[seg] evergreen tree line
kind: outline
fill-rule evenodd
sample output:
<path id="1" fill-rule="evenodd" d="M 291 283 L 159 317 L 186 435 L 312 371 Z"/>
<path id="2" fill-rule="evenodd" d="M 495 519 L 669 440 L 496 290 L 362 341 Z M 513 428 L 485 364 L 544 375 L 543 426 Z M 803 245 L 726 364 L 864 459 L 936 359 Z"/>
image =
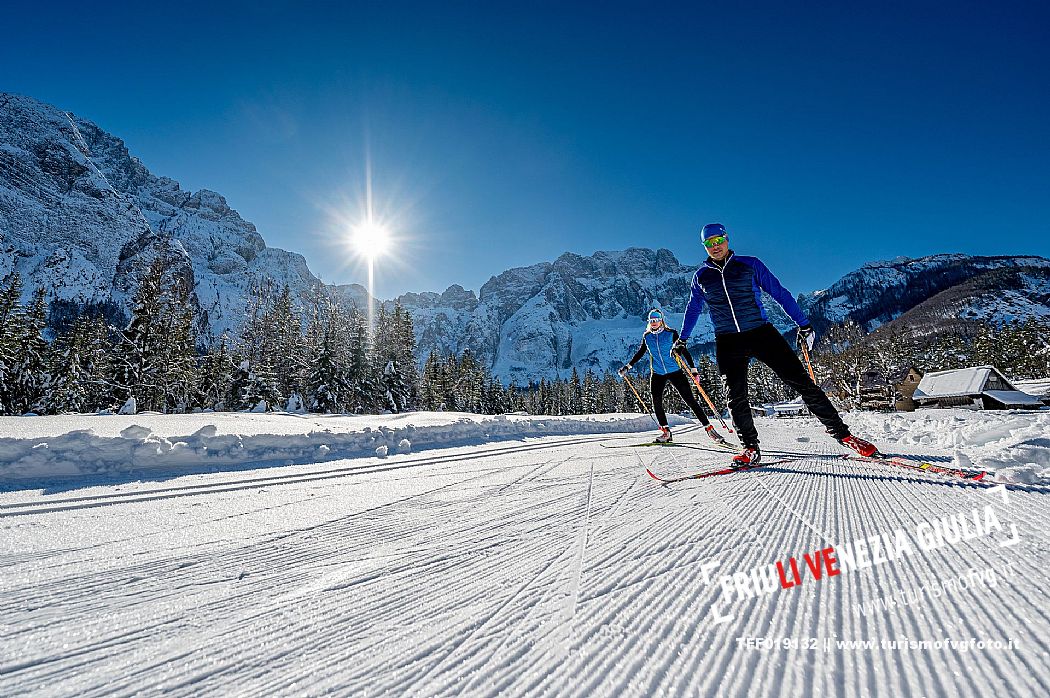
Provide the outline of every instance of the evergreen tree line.
<path id="1" fill-rule="evenodd" d="M 1034 319 L 1000 325 L 978 321 L 953 326 L 926 337 L 912 333 L 879 331 L 868 335 L 853 321 L 834 326 L 820 338 L 811 356 L 817 383 L 831 386 L 848 397 L 855 397 L 861 373 L 873 368 L 890 379 L 913 365 L 923 373 L 987 364 L 994 365 L 1012 379 L 1050 377 L 1050 324 Z M 589 370 L 581 379 L 575 369 L 570 379 L 544 380 L 521 387 L 512 384 L 506 388 L 467 352 L 460 357 L 432 355 L 424 368 L 420 391 L 422 409 L 488 413 L 525 412 L 530 414 L 559 415 L 643 411 L 643 406 L 617 375 L 608 373 L 599 376 Z M 749 367 L 749 397 L 753 405 L 791 400 L 798 395 L 763 364 L 754 360 Z M 695 357 L 702 387 L 721 413 L 726 409 L 724 388 L 715 363 L 706 354 Z M 648 410 L 651 406 L 648 374 L 643 368 L 628 376 Z M 690 412 L 675 390 L 665 390 L 665 406 L 668 412 Z"/>
<path id="2" fill-rule="evenodd" d="M 564 415 L 643 411 L 643 405 L 616 374 L 573 371 L 570 378 L 505 386 L 468 350 L 459 355 L 431 354 L 419 372 L 411 314 L 399 305 L 390 310 L 380 305 L 370 337 L 367 319 L 358 310 L 339 307 L 323 294 L 298 306 L 288 289 L 264 282 L 252 289 L 248 318 L 239 337 L 220 337 L 204 346 L 197 345 L 190 287 L 155 261 L 132 296 L 128 320 L 113 302 L 76 308 L 65 302 L 48 303 L 44 290 L 38 289 L 26 307 L 21 304 L 22 284 L 16 273 L 0 282 L 0 414 L 50 414 L 126 410 L 163 412 L 273 410 L 349 413 L 398 412 L 415 409 L 492 414 L 518 412 L 540 415 Z M 925 372 L 991 363 L 1015 380 L 1050 376 L 1050 324 L 1032 319 L 998 326 L 976 321 L 956 324 L 925 337 L 885 327 L 869 335 L 853 321 L 832 327 L 819 341 L 812 355 L 818 383 L 832 383 L 839 392 L 852 395 L 861 372 L 874 369 L 890 377 L 911 365 Z M 763 365 L 754 361 L 749 372 L 753 404 L 791 399 L 795 395 Z M 717 367 L 706 354 L 696 357 L 701 383 L 720 411 L 726 407 Z M 641 367 L 629 377 L 647 410 L 651 406 L 648 373 Z M 664 401 L 669 412 L 688 411 L 676 392 L 667 390 Z"/>
<path id="3" fill-rule="evenodd" d="M 21 306 L 22 284 L 16 273 L 0 283 L 0 414 L 58 414 L 124 410 L 164 412 L 273 410 L 349 413 L 399 412 L 414 409 L 457 411 L 491 414 L 518 412 L 541 415 L 563 415 L 643 411 L 643 406 L 616 374 L 587 371 L 582 377 L 574 370 L 570 378 L 506 386 L 468 350 L 459 355 L 432 354 L 418 372 L 412 317 L 399 305 L 378 308 L 371 338 L 364 314 L 336 306 L 324 294 L 307 301 L 302 311 L 288 289 L 266 282 L 253 286 L 247 320 L 239 337 L 221 336 L 203 346 L 198 346 L 190 288 L 158 259 L 150 266 L 131 299 L 129 320 L 113 302 L 78 307 L 63 301 L 48 304 L 44 290 L 38 289 L 27 307 Z M 724 406 L 717 370 L 707 356 L 699 358 L 702 383 L 720 408 Z M 630 379 L 648 410 L 651 400 L 647 371 L 639 370 Z M 664 401 L 669 411 L 686 411 L 685 403 L 671 390 Z"/>
<path id="4" fill-rule="evenodd" d="M 115 326 L 113 307 L 101 303 L 72 312 L 68 303 L 53 304 L 50 319 L 45 291 L 38 289 L 27 307 L 21 305 L 22 282 L 16 273 L 0 282 L 0 414 L 59 414 L 114 410 L 174 413 L 196 411 L 286 410 L 343 413 L 401 411 L 419 406 L 419 381 L 411 316 L 400 305 L 377 310 L 374 335 L 370 338 L 366 318 L 355 309 L 345 310 L 320 295 L 305 312 L 296 306 L 287 287 L 280 289 L 269 283 L 253 288 L 251 309 L 240 338 L 220 337 L 204 346 L 197 345 L 191 290 L 185 281 L 168 272 L 158 258 L 143 277 L 130 302 L 130 320 Z"/>
<path id="5" fill-rule="evenodd" d="M 629 375 L 630 383 L 638 393 L 637 397 L 615 373 L 607 372 L 599 375 L 588 369 L 581 378 L 575 367 L 568 379 L 543 379 L 521 387 L 513 383 L 506 387 L 467 350 L 459 356 L 431 354 L 423 369 L 420 391 L 422 409 L 472 412 L 488 414 L 520 412 L 536 415 L 566 415 L 616 413 L 642 413 L 651 410 L 651 397 L 648 373 L 644 368 Z M 718 408 L 723 410 L 725 405 L 717 369 L 708 356 L 702 354 L 697 361 L 701 383 Z M 665 393 L 665 407 L 668 412 L 688 412 L 688 407 L 675 391 L 667 389 Z"/>

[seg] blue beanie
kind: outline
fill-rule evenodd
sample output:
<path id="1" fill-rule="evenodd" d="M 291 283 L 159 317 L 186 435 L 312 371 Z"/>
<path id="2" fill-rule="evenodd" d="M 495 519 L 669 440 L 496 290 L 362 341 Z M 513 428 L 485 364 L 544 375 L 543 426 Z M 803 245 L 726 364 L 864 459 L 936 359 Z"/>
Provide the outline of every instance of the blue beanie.
<path id="1" fill-rule="evenodd" d="M 704 241 L 710 238 L 720 236 L 728 236 L 728 233 L 723 224 L 717 223 L 710 223 L 703 226 L 701 233 L 701 239 Z"/>

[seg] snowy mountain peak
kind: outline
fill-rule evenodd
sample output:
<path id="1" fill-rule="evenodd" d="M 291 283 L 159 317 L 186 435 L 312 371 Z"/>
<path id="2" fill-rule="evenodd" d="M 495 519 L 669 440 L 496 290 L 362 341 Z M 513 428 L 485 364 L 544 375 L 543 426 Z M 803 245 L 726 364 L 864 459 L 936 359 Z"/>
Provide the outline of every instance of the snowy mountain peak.
<path id="1" fill-rule="evenodd" d="M 821 292 L 800 296 L 800 303 L 819 330 L 848 319 L 854 320 L 870 331 L 892 320 L 931 297 L 989 270 L 1019 268 L 1050 269 L 1050 260 L 1036 256 L 976 256 L 954 253 L 915 258 L 899 257 L 893 260 L 869 262 Z"/>
<path id="2" fill-rule="evenodd" d="M 413 314 L 422 359 L 433 351 L 458 353 L 468 349 L 505 381 L 523 385 L 541 378 L 568 377 L 574 369 L 581 374 L 590 369 L 600 374 L 618 367 L 633 354 L 644 330 L 644 316 L 653 306 L 668 310 L 670 325 L 680 324 L 695 267 L 681 264 L 668 249 L 631 248 L 619 251 L 599 251 L 587 256 L 569 252 L 552 261 L 507 270 L 485 282 L 475 303 L 468 291 L 460 294 L 472 312 L 465 315 L 448 290 L 443 294 L 407 294 L 398 298 Z M 696 339 L 702 345 L 713 340 L 713 329 L 705 316 L 697 328 Z M 772 313 L 775 322 L 784 329 L 794 325 L 776 308 Z"/>
<path id="3" fill-rule="evenodd" d="M 113 298 L 122 303 L 154 255 L 172 253 L 172 240 L 187 259 L 203 327 L 215 334 L 237 330 L 243 321 L 250 285 L 268 277 L 288 286 L 301 298 L 321 285 L 301 256 L 267 246 L 255 226 L 243 219 L 219 193 L 205 189 L 195 192 L 183 191 L 174 179 L 155 176 L 129 152 L 124 142 L 90 121 L 28 97 L 0 92 L 0 274 L 18 271 L 26 281 L 26 294 L 39 284 L 47 288 L 52 298 L 85 303 Z"/>
<path id="4" fill-rule="evenodd" d="M 449 286 L 442 294 L 430 292 L 404 294 L 396 299 L 404 305 L 411 307 L 428 308 L 438 308 L 442 307 L 464 312 L 473 312 L 478 304 L 478 298 L 474 291 L 465 289 L 457 284 Z"/>

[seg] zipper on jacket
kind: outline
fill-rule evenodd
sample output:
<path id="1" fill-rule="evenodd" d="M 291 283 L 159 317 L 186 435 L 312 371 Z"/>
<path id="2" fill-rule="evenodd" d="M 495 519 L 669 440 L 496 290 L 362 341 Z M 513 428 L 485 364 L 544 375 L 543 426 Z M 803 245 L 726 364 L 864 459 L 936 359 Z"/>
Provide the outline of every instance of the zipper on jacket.
<path id="1" fill-rule="evenodd" d="M 721 277 L 723 286 L 737 332 L 741 332 L 740 328 L 726 283 L 724 275 L 724 270 L 733 255 L 731 254 L 726 259 L 725 264 L 719 270 Z"/>
<path id="2" fill-rule="evenodd" d="M 654 357 L 658 355 L 661 365 L 663 373 L 667 374 L 667 366 L 663 354 L 660 339 L 660 334 L 666 330 L 661 330 L 661 333 L 656 333 L 648 332 L 649 335 L 653 336 L 656 344 L 656 350 L 654 353 L 653 349 L 646 344 L 650 354 L 651 365 L 655 364 Z"/>
<path id="3" fill-rule="evenodd" d="M 666 374 L 667 372 L 667 367 L 664 358 L 662 345 L 660 339 L 660 334 L 665 331 L 661 329 L 660 333 L 656 333 L 655 338 L 660 359 L 663 373 Z"/>

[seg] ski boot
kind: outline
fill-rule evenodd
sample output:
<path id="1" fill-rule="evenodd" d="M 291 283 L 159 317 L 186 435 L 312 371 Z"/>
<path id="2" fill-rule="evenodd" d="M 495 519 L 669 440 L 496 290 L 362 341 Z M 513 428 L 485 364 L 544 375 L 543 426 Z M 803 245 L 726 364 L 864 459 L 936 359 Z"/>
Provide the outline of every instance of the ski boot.
<path id="1" fill-rule="evenodd" d="M 660 433 L 655 439 L 655 443 L 668 443 L 672 442 L 672 434 L 670 429 L 665 426 L 660 426 Z"/>
<path id="2" fill-rule="evenodd" d="M 838 439 L 839 443 L 855 451 L 863 457 L 869 457 L 881 455 L 875 445 L 869 442 L 852 435 L 848 435 Z"/>
<path id="3" fill-rule="evenodd" d="M 760 450 L 757 446 L 745 446 L 742 452 L 733 458 L 733 464 L 737 467 L 758 464 L 761 460 Z"/>
<path id="4" fill-rule="evenodd" d="M 714 441 L 716 445 L 723 446 L 728 446 L 727 442 L 723 436 L 716 431 L 713 425 L 709 424 L 705 427 L 706 434 Z"/>

